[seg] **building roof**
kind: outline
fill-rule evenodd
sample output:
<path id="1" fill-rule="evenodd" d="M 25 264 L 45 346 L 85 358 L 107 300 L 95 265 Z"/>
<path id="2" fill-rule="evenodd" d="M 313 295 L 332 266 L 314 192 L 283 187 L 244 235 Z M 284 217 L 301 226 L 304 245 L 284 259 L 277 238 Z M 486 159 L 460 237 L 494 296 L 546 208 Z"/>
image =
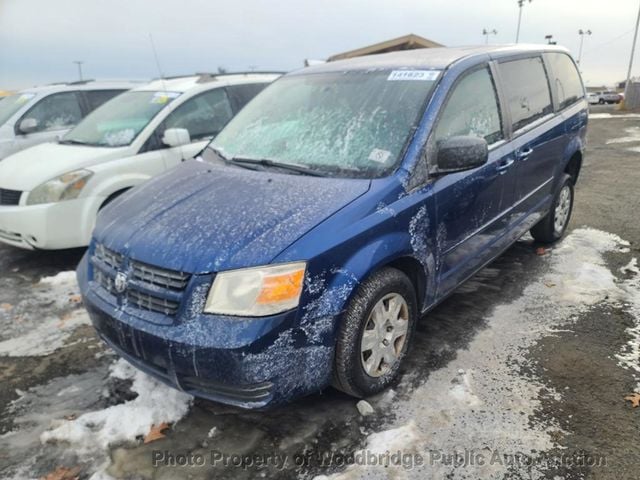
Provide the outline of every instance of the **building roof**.
<path id="1" fill-rule="evenodd" d="M 409 50 L 427 48 L 443 47 L 443 45 L 415 34 L 411 34 L 360 48 L 331 56 L 327 61 L 332 61 L 362 56 L 404 50 Z"/>
<path id="2" fill-rule="evenodd" d="M 516 54 L 522 52 L 567 52 L 566 48 L 550 45 L 529 45 L 519 44 L 517 45 L 502 45 L 431 48 L 402 51 L 352 58 L 308 67 L 294 72 L 298 74 L 333 72 L 356 70 L 402 68 L 433 69 L 444 69 L 455 62 L 467 57 L 487 55 L 492 56 L 498 56 L 504 54 Z"/>

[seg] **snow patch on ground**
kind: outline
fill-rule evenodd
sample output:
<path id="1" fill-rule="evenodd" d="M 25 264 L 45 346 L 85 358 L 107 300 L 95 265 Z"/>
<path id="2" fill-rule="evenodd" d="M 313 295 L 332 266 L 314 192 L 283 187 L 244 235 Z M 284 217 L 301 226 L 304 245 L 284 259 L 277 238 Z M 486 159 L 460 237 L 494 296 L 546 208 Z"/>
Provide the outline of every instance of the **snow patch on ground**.
<path id="1" fill-rule="evenodd" d="M 110 375 L 115 378 L 133 380 L 131 390 L 139 395 L 135 399 L 101 410 L 86 413 L 74 420 L 63 420 L 54 425 L 54 429 L 43 433 L 40 438 L 42 442 L 59 441 L 69 442 L 81 450 L 104 449 L 113 444 L 130 441 L 149 432 L 150 428 L 163 422 L 174 423 L 181 419 L 189 410 L 193 397 L 164 385 L 120 359 L 111 368 Z"/>
<path id="2" fill-rule="evenodd" d="M 621 273 L 627 276 L 622 283 L 620 287 L 625 296 L 624 300 L 629 306 L 635 322 L 634 325 L 627 329 L 630 339 L 621 352 L 616 355 L 620 365 L 633 372 L 635 380 L 637 381 L 636 391 L 640 393 L 640 270 L 638 267 L 638 260 L 634 256 L 628 264 L 620 269 Z"/>
<path id="3" fill-rule="evenodd" d="M 611 144 L 626 143 L 640 142 L 640 127 L 631 127 L 625 129 L 626 136 L 612 139 L 606 141 L 607 145 Z"/>
<path id="4" fill-rule="evenodd" d="M 43 356 L 48 355 L 60 348 L 64 346 L 68 338 L 76 328 L 82 325 L 86 325 L 90 323 L 87 313 L 83 310 L 76 310 L 67 317 L 61 318 L 46 318 L 39 324 L 23 335 L 0 342 L 0 356 L 22 357 L 23 356 Z"/>
<path id="5" fill-rule="evenodd" d="M 33 285 L 27 297 L 8 307 L 0 310 L 0 320 L 5 320 L 3 329 L 0 333 L 0 356 L 45 356 L 64 346 L 67 340 L 78 326 L 90 324 L 88 316 L 81 305 L 79 292 L 74 271 L 65 271 L 49 277 L 44 277 L 37 283 Z M 46 316 L 37 314 L 43 311 L 49 312 Z"/>
<path id="6" fill-rule="evenodd" d="M 589 119 L 599 119 L 622 118 L 640 118 L 640 114 L 636 114 L 632 113 L 628 114 L 621 114 L 601 113 L 591 113 L 593 114 L 589 114 Z"/>
<path id="7" fill-rule="evenodd" d="M 618 236 L 584 227 L 572 232 L 543 261 L 549 262 L 548 272 L 527 286 L 521 297 L 510 303 L 496 307 L 487 322 L 487 328 L 476 335 L 466 350 L 459 351 L 457 357 L 445 367 L 431 372 L 426 382 L 411 392 L 409 397 L 395 400 L 391 413 L 395 418 L 392 429 L 369 436 L 366 451 L 377 451 L 387 443 L 386 449 L 411 453 L 415 451 L 422 456 L 426 466 L 406 469 L 401 466 L 384 467 L 353 465 L 343 472 L 333 475 L 331 479 L 372 478 L 469 478 L 502 479 L 514 469 L 505 463 L 487 461 L 484 465 L 474 464 L 455 465 L 444 460 L 454 455 L 467 453 L 478 454 L 489 460 L 494 455 L 529 455 L 533 457 L 554 447 L 552 433 L 562 432 L 560 426 L 551 421 L 544 425 L 534 425 L 529 422 L 541 405 L 539 398 L 544 387 L 537 379 L 524 376 L 521 368 L 527 366 L 526 351 L 539 339 L 560 327 L 568 325 L 580 313 L 603 301 L 618 302 L 628 297 L 613 274 L 606 266 L 603 253 L 623 251 L 629 245 Z M 544 473 L 533 466 L 520 465 L 526 478 L 542 478 Z M 552 390 L 546 394 L 560 400 L 561 393 Z"/>

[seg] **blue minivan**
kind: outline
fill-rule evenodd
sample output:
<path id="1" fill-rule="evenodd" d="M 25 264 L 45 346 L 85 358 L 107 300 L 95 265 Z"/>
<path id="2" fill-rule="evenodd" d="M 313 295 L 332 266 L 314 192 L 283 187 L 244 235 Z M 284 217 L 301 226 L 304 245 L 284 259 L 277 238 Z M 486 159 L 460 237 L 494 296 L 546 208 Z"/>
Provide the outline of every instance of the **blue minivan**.
<path id="1" fill-rule="evenodd" d="M 435 48 L 368 56 L 314 66 L 283 76 L 252 100 L 197 157 L 118 198 L 100 213 L 92 242 L 77 271 L 84 301 L 99 336 L 125 359 L 165 383 L 197 396 L 252 409 L 277 404 L 332 386 L 357 397 L 372 395 L 396 381 L 419 318 L 528 231 L 540 242 L 554 242 L 564 234 L 572 210 L 574 188 L 583 160 L 588 112 L 583 85 L 576 65 L 566 50 L 551 46 L 507 46 L 501 47 Z"/>

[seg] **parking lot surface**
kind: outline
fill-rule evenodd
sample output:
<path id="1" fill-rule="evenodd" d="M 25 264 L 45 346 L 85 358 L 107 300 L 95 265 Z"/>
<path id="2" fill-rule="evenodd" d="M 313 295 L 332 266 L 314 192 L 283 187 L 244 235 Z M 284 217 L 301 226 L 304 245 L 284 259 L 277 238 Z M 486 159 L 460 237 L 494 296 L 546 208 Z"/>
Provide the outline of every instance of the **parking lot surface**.
<path id="1" fill-rule="evenodd" d="M 564 240 L 548 249 L 541 249 L 527 235 L 420 321 L 404 376 L 396 387 L 368 401 L 373 410 L 362 416 L 354 399 L 330 389 L 281 408 L 265 411 L 246 411 L 197 400 L 161 385 L 118 360 L 95 336 L 81 305 L 73 271 L 84 251 L 28 252 L 0 245 L 0 478 L 40 478 L 53 473 L 60 479 L 275 478 L 483 478 L 557 478 L 636 479 L 639 462 L 640 409 L 624 398 L 640 391 L 640 272 L 636 258 L 640 256 L 640 194 L 640 115 L 618 115 L 611 106 L 593 106 L 588 135 L 589 148 L 578 183 L 572 224 Z"/>

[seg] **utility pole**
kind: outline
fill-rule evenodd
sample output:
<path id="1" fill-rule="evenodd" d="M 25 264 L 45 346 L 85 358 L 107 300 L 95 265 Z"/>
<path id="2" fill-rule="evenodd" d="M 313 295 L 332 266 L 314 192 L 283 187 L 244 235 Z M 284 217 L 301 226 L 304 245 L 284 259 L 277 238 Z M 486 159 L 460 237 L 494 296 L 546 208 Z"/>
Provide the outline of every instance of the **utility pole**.
<path id="1" fill-rule="evenodd" d="M 494 34 L 492 35 L 497 35 L 497 33 L 498 33 L 496 29 L 489 30 L 485 29 L 483 29 L 482 33 L 485 37 L 485 44 L 488 44 L 489 36 L 489 35 Z"/>
<path id="2" fill-rule="evenodd" d="M 83 80 L 82 69 L 82 64 L 86 62 L 83 61 L 73 61 L 73 63 L 77 65 L 78 69 L 79 81 L 81 81 Z"/>
<path id="3" fill-rule="evenodd" d="M 583 47 L 584 37 L 586 35 L 592 35 L 592 31 L 590 30 L 583 30 L 581 29 L 577 32 L 580 36 L 580 41 L 579 52 L 576 64 L 580 65 Z"/>
<path id="4" fill-rule="evenodd" d="M 517 44 L 519 41 L 521 23 L 523 6 L 526 0 L 517 0 L 517 1 L 519 8 L 519 12 L 517 28 L 516 39 L 515 43 Z M 533 2 L 531 1 L 533 0 L 528 0 L 529 3 Z"/>
<path id="5" fill-rule="evenodd" d="M 640 24 L 640 6 L 639 9 L 635 27 L 635 30 L 633 42 L 630 58 L 626 81 L 625 86 L 624 99 L 626 102 L 630 82 L 633 63 L 638 33 L 638 29 Z"/>

